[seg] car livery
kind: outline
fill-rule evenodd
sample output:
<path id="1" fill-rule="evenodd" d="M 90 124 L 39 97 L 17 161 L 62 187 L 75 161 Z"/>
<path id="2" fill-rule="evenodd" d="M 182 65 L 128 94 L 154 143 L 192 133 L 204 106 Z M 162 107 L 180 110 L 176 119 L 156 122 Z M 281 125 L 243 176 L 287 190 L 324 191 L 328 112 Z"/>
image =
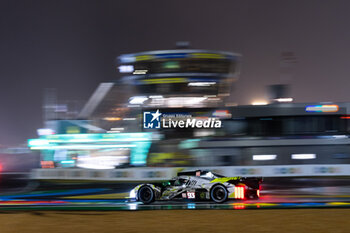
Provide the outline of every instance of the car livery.
<path id="1" fill-rule="evenodd" d="M 229 199 L 258 199 L 260 195 L 260 183 L 262 182 L 262 178 L 258 177 L 226 177 L 207 171 L 198 170 L 196 171 L 179 172 L 177 176 L 166 182 L 160 183 L 156 183 L 140 184 L 130 191 L 129 197 L 131 200 L 143 202 L 145 204 L 149 204 L 156 200 L 164 201 L 184 199 L 195 200 L 211 200 L 217 203 L 222 203 Z"/>

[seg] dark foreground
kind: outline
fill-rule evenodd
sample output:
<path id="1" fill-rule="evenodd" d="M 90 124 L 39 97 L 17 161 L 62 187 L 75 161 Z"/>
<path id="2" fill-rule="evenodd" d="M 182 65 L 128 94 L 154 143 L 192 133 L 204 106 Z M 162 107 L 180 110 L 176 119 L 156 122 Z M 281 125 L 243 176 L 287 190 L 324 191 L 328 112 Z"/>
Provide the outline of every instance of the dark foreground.
<path id="1" fill-rule="evenodd" d="M 310 208 L 350 208 L 350 179 L 341 178 L 325 179 L 283 179 L 283 184 L 278 183 L 281 181 L 266 180 L 263 184 L 260 200 L 231 200 L 222 204 L 218 204 L 208 201 L 197 202 L 183 201 L 156 202 L 149 205 L 143 205 L 140 203 L 129 203 L 126 198 L 129 194 L 130 189 L 136 184 L 106 183 L 101 182 L 89 183 L 83 183 L 79 182 L 69 183 L 60 182 L 52 183 L 41 183 L 33 181 L 23 182 L 25 185 L 22 186 L 17 183 L 23 180 L 15 178 L 13 179 L 2 180 L 0 187 L 0 211 L 15 210 L 19 211 L 30 210 L 40 211 L 43 210 L 59 210 L 63 211 L 68 210 L 78 211 L 129 210 L 186 210 L 190 209 L 205 210 L 219 209 L 223 210 L 244 209 L 269 209 Z"/>
<path id="2" fill-rule="evenodd" d="M 191 232 L 252 232 L 257 233 L 262 232 L 266 233 L 275 232 L 290 232 L 307 233 L 311 232 L 324 233 L 335 233 L 350 232 L 350 226 L 348 222 L 350 214 L 350 209 L 297 209 L 279 210 L 271 209 L 269 210 L 242 210 L 238 211 L 222 210 L 205 210 L 199 211 L 183 210 L 169 211 L 171 210 L 153 211 L 109 211 L 105 212 L 79 211 L 34 211 L 18 212 L 8 211 L 0 213 L 1 233 L 30 232 L 36 233 L 45 232 L 55 233 L 60 232 L 110 233 L 121 232 L 150 232 L 154 233 Z"/>

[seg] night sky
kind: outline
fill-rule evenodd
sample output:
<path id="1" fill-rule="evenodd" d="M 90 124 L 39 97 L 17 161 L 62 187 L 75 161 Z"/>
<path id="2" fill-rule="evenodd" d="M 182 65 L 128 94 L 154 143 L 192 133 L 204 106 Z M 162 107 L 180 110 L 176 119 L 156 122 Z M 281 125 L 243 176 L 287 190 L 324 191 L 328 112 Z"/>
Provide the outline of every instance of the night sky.
<path id="1" fill-rule="evenodd" d="M 60 100 L 87 100 L 100 82 L 110 81 L 118 77 L 113 65 L 115 57 L 121 54 L 150 50 L 175 48 L 175 41 L 190 41 L 193 48 L 231 51 L 243 54 L 242 73 L 232 95 L 232 100 L 240 104 L 248 104 L 254 100 L 265 98 L 265 85 L 285 82 L 281 77 L 280 54 L 284 51 L 293 51 L 298 62 L 293 69 L 294 77 L 287 82 L 291 85 L 291 94 L 297 102 L 328 101 L 350 101 L 350 19 L 350 1 L 342 1 L 282 1 L 278 0 L 270 1 L 262 0 L 192 1 L 188 0 L 180 1 L 140 1 L 103 1 L 50 1 L 10 0 L 0 2 L 0 108 L 0 144 L 11 145 L 24 143 L 26 139 L 36 137 L 36 129 L 42 127 L 42 105 L 44 88 L 56 88 Z"/>

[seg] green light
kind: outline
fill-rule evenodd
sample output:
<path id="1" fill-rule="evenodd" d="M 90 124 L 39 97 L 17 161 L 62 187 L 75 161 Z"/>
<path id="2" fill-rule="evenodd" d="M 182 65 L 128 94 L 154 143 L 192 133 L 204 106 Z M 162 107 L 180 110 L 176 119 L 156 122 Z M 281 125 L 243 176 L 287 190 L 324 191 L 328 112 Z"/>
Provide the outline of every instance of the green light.
<path id="1" fill-rule="evenodd" d="M 93 149 L 110 148 L 126 148 L 135 147 L 135 145 L 126 144 L 124 145 L 101 145 L 97 144 L 93 145 L 86 144 L 88 145 L 72 144 L 70 145 L 52 145 L 44 146 L 30 147 L 30 149 L 35 150 L 48 150 L 67 149 L 77 150 L 82 149 Z"/>
<path id="2" fill-rule="evenodd" d="M 63 160 L 59 162 L 62 164 L 73 164 L 76 162 L 73 160 Z"/>
<path id="3" fill-rule="evenodd" d="M 141 133 L 122 133 L 100 134 L 59 134 L 42 136 L 41 138 L 37 139 L 28 139 L 28 145 L 31 150 L 41 150 L 43 153 L 48 151 L 63 150 L 61 149 L 72 150 L 89 150 L 100 149 L 123 148 L 130 148 L 130 163 L 133 165 L 145 165 L 146 163 L 148 152 L 151 145 L 152 133 Z M 63 162 L 66 160 L 62 160 L 63 164 L 71 164 L 68 162 Z M 51 160 L 52 155 L 50 155 Z"/>
<path id="4" fill-rule="evenodd" d="M 29 139 L 28 141 L 28 145 L 29 147 L 38 146 L 42 146 L 49 145 L 49 141 L 45 139 Z"/>
<path id="5" fill-rule="evenodd" d="M 133 165 L 145 165 L 147 161 L 147 157 L 149 149 L 151 145 L 151 142 L 135 142 L 135 148 L 132 149 L 131 154 L 130 163 Z"/>
<path id="6" fill-rule="evenodd" d="M 110 142 L 130 142 L 147 141 L 151 141 L 151 133 L 118 133 L 114 134 L 64 134 L 48 135 L 43 137 L 39 139 L 28 139 L 28 146 L 31 147 L 44 146 L 55 145 L 59 143 L 87 143 Z"/>
<path id="7" fill-rule="evenodd" d="M 151 133 L 113 133 L 109 134 L 63 134 L 49 135 L 45 136 L 45 139 L 49 141 L 51 144 L 51 142 L 56 143 L 63 143 L 82 142 L 80 143 L 89 142 L 116 142 L 116 141 L 120 142 L 141 141 L 147 141 L 151 139 Z M 32 140 L 40 140 L 38 139 L 29 139 Z"/>
<path id="8" fill-rule="evenodd" d="M 201 140 L 197 139 L 190 139 L 183 141 L 179 144 L 179 148 L 182 149 L 189 149 L 198 147 L 198 142 Z"/>
<path id="9" fill-rule="evenodd" d="M 167 69 L 176 69 L 180 68 L 179 62 L 175 61 L 170 61 L 163 63 L 163 67 Z"/>

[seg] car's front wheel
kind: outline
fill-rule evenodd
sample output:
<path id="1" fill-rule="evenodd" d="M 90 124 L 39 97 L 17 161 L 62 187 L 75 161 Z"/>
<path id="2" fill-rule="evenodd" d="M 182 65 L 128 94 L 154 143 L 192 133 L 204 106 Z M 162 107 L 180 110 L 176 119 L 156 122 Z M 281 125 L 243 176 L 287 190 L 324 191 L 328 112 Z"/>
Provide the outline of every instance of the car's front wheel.
<path id="1" fill-rule="evenodd" d="M 213 187 L 212 188 L 210 191 L 210 196 L 213 201 L 217 203 L 222 203 L 226 201 L 228 197 L 228 193 L 226 188 L 222 185 L 218 184 Z"/>
<path id="2" fill-rule="evenodd" d="M 138 200 L 144 203 L 145 204 L 149 204 L 153 202 L 155 198 L 154 190 L 149 186 L 148 185 L 144 185 L 140 187 L 138 191 Z"/>

